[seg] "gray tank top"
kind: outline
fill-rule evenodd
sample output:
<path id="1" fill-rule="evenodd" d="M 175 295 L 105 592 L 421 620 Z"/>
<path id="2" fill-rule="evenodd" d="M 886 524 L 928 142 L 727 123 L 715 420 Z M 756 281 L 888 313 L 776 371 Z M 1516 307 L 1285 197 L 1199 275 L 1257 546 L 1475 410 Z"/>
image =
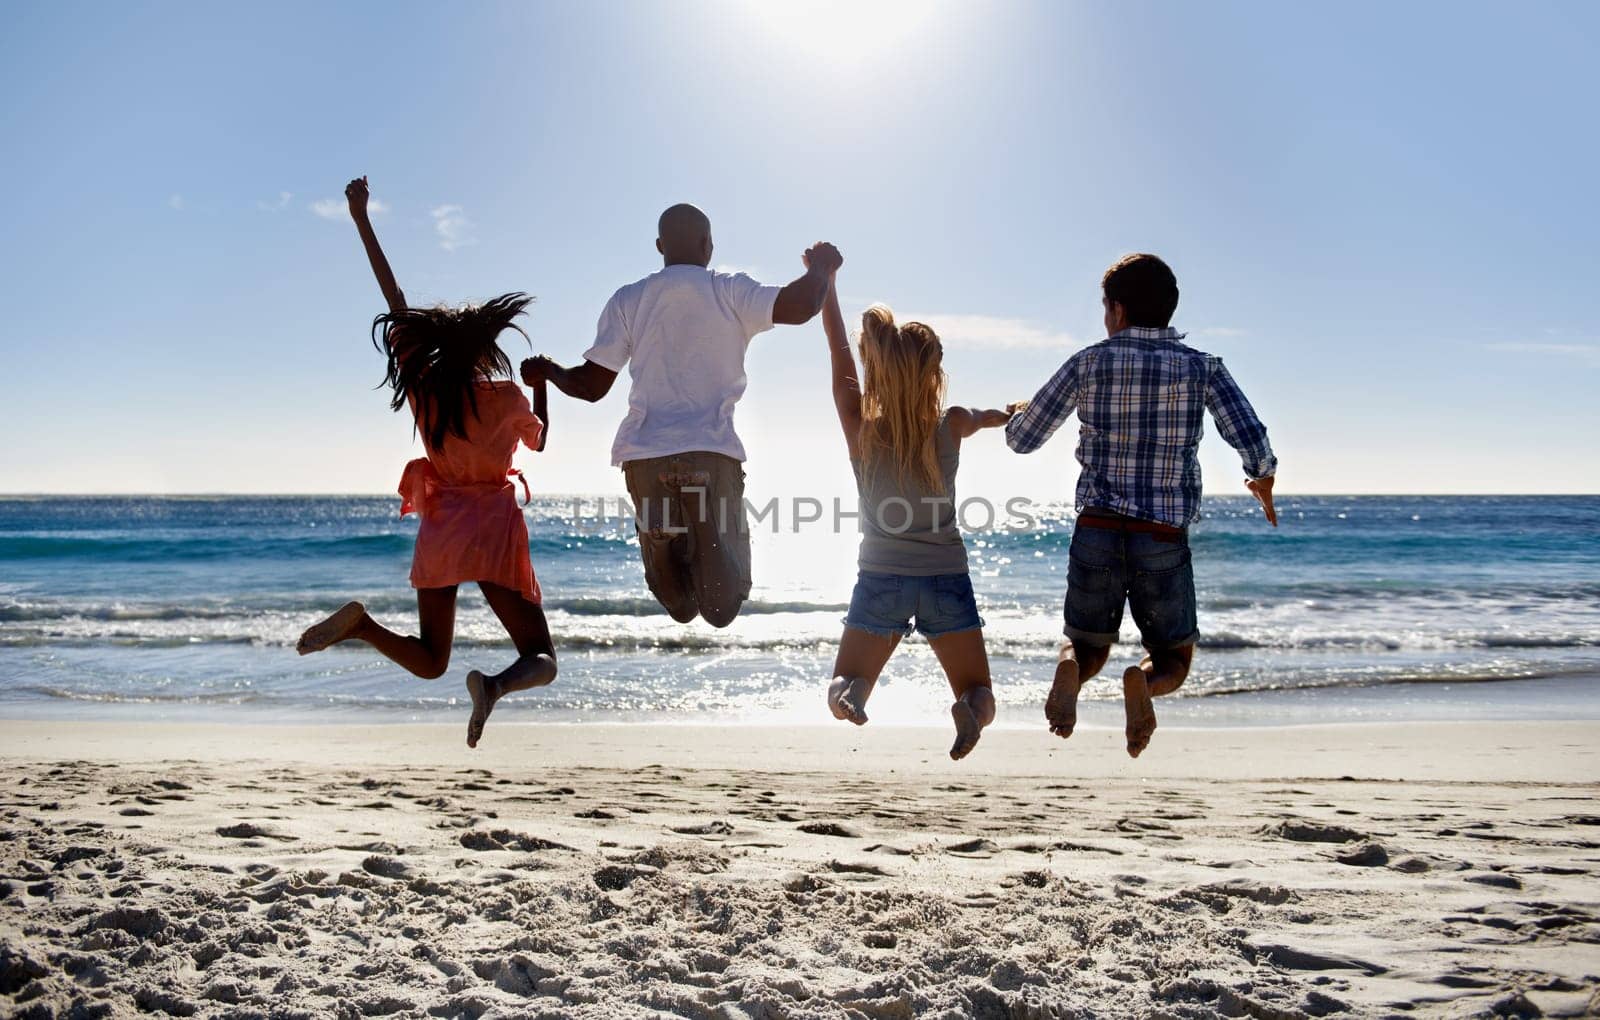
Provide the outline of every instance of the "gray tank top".
<path id="1" fill-rule="evenodd" d="M 946 416 L 942 416 L 934 435 L 938 460 L 944 483 L 944 492 L 928 492 L 914 480 L 904 479 L 887 464 L 869 473 L 859 459 L 851 459 L 857 482 L 862 537 L 857 561 L 861 571 L 917 576 L 968 573 L 967 555 L 957 521 L 955 483 L 960 452 Z"/>

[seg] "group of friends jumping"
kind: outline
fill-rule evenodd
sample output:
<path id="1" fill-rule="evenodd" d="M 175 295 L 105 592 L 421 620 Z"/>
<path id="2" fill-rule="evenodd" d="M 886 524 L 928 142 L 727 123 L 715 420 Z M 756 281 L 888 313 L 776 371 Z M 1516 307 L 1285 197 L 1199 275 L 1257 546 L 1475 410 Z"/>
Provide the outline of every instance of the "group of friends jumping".
<path id="1" fill-rule="evenodd" d="M 305 631 L 296 647 L 302 656 L 344 641 L 362 641 L 418 677 L 440 678 L 451 660 L 458 585 L 476 582 L 517 649 L 518 658 L 500 673 L 467 672 L 469 746 L 475 747 L 500 697 L 553 682 L 558 661 L 533 570 L 512 460 L 520 445 L 542 451 L 549 421 L 547 387 L 587 403 L 604 399 L 624 368 L 630 375 L 628 408 L 610 452 L 633 501 L 640 553 L 649 590 L 673 620 L 727 627 L 751 592 L 750 532 L 743 489 L 745 452 L 732 418 L 746 386 L 745 355 L 753 337 L 778 325 L 802 325 L 821 315 L 830 357 L 833 401 L 859 491 L 861 531 L 859 569 L 825 700 L 834 717 L 862 726 L 876 681 L 902 638 L 917 630 L 933 649 L 954 693 L 952 759 L 965 758 L 996 715 L 990 669 L 954 495 L 962 442 L 984 428 L 1003 428 L 1010 449 L 1031 454 L 1076 413 L 1079 464 L 1061 643 L 1044 715 L 1052 734 L 1072 736 L 1081 686 L 1105 667 L 1129 605 L 1146 654 L 1123 672 L 1127 751 L 1137 758 L 1157 728 L 1151 698 L 1176 691 L 1188 674 L 1199 635 L 1188 529 L 1200 516 L 1201 479 L 1197 451 L 1209 410 L 1219 434 L 1240 454 L 1247 483 L 1273 527 L 1275 460 L 1265 429 L 1219 357 L 1190 348 L 1171 324 L 1180 293 L 1172 269 L 1154 254 L 1129 254 L 1105 271 L 1101 283 L 1106 339 L 1073 353 L 1030 400 L 995 410 L 948 405 L 941 339 L 929 323 L 899 322 L 884 303 L 866 308 L 853 345 L 835 287 L 843 256 L 827 241 L 805 250 L 803 275 L 783 286 L 762 285 L 747 275 L 713 270 L 711 221 L 693 205 L 677 204 L 660 215 L 656 245 L 664 267 L 616 291 L 600 315 L 595 342 L 574 367 L 538 355 L 520 363 L 520 387 L 499 341 L 532 299 L 519 292 L 460 307 L 410 307 L 372 229 L 365 176 L 344 191 L 388 310 L 373 321 L 372 340 L 386 359 L 392 409 L 411 413 L 427 456 L 409 462 L 399 485 L 403 511 L 420 517 L 410 578 L 418 599 L 417 634 L 403 635 L 380 624 L 355 600 Z"/>

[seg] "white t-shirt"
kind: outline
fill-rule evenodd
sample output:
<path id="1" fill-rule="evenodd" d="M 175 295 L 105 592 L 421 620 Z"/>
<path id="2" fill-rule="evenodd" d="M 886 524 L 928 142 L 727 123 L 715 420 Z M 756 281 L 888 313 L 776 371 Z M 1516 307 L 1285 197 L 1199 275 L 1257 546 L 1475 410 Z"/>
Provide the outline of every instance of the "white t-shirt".
<path id="1" fill-rule="evenodd" d="M 743 462 L 746 453 L 733 427 L 733 410 L 746 389 L 745 354 L 750 338 L 773 327 L 772 311 L 780 286 L 763 286 L 744 274 L 728 274 L 693 265 L 672 265 L 616 291 L 600 316 L 595 343 L 583 357 L 614 372 L 630 366 L 629 410 L 618 431 L 612 450 L 612 464 L 695 451 L 717 452 Z"/>

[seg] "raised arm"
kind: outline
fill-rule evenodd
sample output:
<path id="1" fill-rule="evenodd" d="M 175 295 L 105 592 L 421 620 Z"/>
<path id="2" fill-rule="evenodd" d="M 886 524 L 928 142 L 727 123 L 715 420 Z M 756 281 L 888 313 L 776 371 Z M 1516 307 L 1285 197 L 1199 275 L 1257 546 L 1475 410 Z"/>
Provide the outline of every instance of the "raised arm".
<path id="1" fill-rule="evenodd" d="M 369 193 L 367 180 L 364 176 L 353 180 L 347 185 L 345 192 L 350 212 L 357 228 L 376 279 L 391 312 L 397 312 L 407 307 L 405 296 L 398 286 L 393 273 L 377 239 L 368 214 L 368 201 Z"/>
<path id="2" fill-rule="evenodd" d="M 857 368 L 837 295 L 835 278 L 830 276 L 826 290 L 822 312 L 824 329 L 829 347 L 831 367 L 831 389 L 837 415 L 852 460 L 858 456 L 858 444 L 861 421 L 861 393 Z"/>
<path id="3" fill-rule="evenodd" d="M 522 361 L 521 372 L 524 383 L 534 388 L 536 401 L 541 398 L 546 380 L 569 397 L 593 403 L 607 395 L 615 381 L 618 373 L 589 360 L 571 368 L 563 367 L 547 356 L 542 355 Z"/>
<path id="4" fill-rule="evenodd" d="M 842 257 L 835 246 L 827 242 L 819 242 L 803 254 L 807 272 L 781 289 L 773 303 L 772 318 L 774 324 L 800 325 L 809 322 L 822 308 L 831 278 L 842 265 Z"/>

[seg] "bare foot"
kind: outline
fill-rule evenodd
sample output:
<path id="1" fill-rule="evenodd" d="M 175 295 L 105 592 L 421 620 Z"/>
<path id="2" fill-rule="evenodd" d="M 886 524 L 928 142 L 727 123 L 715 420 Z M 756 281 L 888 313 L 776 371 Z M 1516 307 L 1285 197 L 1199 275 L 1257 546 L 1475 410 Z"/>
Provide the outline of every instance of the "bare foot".
<path id="1" fill-rule="evenodd" d="M 484 726 L 496 703 L 507 693 L 550 685 L 557 675 L 557 663 L 548 653 L 522 656 L 508 669 L 492 677 L 475 670 L 467 673 L 466 684 L 473 706 L 468 729 L 468 747 L 475 747 L 481 737 Z"/>
<path id="2" fill-rule="evenodd" d="M 982 731 L 993 720 L 995 713 L 995 704 L 991 689 L 985 687 L 978 687 L 970 690 L 952 705 L 951 712 L 956 728 L 956 738 L 949 752 L 952 760 L 960 760 L 970 754 L 978 742 Z"/>
<path id="3" fill-rule="evenodd" d="M 301 656 L 320 651 L 349 637 L 367 616 L 363 602 L 351 601 L 320 622 L 307 629 L 297 642 L 296 649 Z"/>
<path id="4" fill-rule="evenodd" d="M 1064 739 L 1070 737 L 1075 729 L 1077 700 L 1081 687 L 1078 662 L 1069 659 L 1058 663 L 1053 684 L 1045 704 L 1045 714 L 1051 732 Z"/>
<path id="5" fill-rule="evenodd" d="M 472 704 L 467 733 L 467 745 L 471 748 L 476 748 L 488 718 L 500 696 L 499 683 L 484 676 L 481 671 L 473 670 L 467 674 L 466 685 Z"/>
<path id="6" fill-rule="evenodd" d="M 874 685 L 869 681 L 858 678 L 839 677 L 835 679 L 829 687 L 827 699 L 830 710 L 837 719 L 850 721 L 859 726 L 866 724 L 868 720 L 864 707 Z"/>
<path id="7" fill-rule="evenodd" d="M 1130 757 L 1136 758 L 1146 749 L 1157 726 L 1147 674 L 1139 667 L 1129 667 L 1125 672 L 1123 680 L 1126 720 L 1127 749 Z"/>

